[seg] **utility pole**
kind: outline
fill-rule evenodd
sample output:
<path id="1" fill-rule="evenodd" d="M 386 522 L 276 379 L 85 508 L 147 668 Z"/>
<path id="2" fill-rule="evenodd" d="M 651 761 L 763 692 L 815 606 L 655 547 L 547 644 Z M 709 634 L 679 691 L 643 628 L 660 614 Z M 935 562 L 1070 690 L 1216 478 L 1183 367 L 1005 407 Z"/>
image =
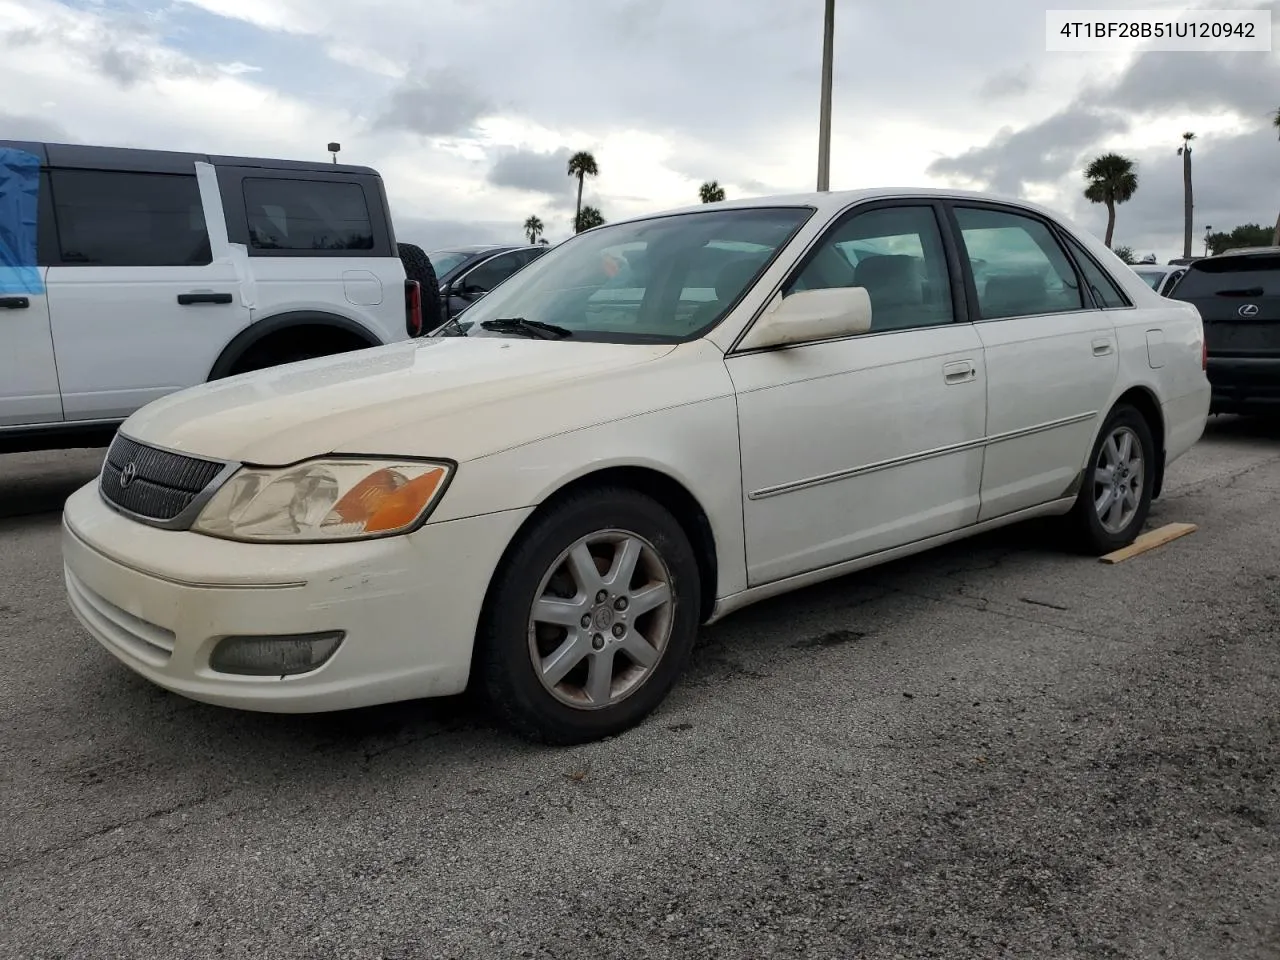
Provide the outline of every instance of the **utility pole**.
<path id="1" fill-rule="evenodd" d="M 818 172 L 817 177 L 817 191 L 826 193 L 830 188 L 830 164 L 833 55 L 834 13 L 835 0 L 825 0 L 824 36 L 821 89 Z"/>

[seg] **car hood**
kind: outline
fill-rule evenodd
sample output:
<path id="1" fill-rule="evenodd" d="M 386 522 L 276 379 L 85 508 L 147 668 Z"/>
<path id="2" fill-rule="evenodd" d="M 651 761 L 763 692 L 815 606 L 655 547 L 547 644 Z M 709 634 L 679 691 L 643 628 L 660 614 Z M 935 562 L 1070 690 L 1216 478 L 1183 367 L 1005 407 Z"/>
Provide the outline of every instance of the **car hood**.
<path id="1" fill-rule="evenodd" d="M 543 437 L 645 412 L 691 389 L 688 376 L 660 377 L 667 395 L 649 388 L 628 389 L 628 382 L 645 370 L 668 365 L 656 362 L 678 353 L 694 364 L 724 358 L 706 340 L 684 345 L 614 344 L 523 339 L 451 337 L 419 340 L 249 373 L 184 390 L 149 404 L 127 420 L 121 431 L 137 440 L 190 454 L 264 465 L 282 465 L 333 452 L 439 457 L 465 461 Z"/>

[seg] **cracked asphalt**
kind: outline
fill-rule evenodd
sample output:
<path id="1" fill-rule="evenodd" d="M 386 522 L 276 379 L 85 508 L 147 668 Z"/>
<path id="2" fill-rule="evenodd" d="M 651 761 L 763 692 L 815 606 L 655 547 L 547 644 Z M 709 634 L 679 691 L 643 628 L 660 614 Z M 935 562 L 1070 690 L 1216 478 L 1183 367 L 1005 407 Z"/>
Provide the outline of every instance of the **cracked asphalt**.
<path id="1" fill-rule="evenodd" d="M 1280 958 L 1280 426 L 1223 418 L 1172 472 L 1150 523 L 1197 522 L 1199 532 L 1115 567 L 1059 552 L 1047 524 L 1029 524 L 806 590 L 742 612 L 705 631 L 689 675 L 650 722 L 618 739 L 573 749 L 537 749 L 509 738 L 463 701 L 406 704 L 339 715 L 288 717 L 236 713 L 185 701 L 134 677 L 80 631 L 62 600 L 57 509 L 67 494 L 94 475 L 100 451 L 0 456 L 0 616 L 6 659 L 0 674 L 0 956 L 18 958 L 648 958 Z"/>

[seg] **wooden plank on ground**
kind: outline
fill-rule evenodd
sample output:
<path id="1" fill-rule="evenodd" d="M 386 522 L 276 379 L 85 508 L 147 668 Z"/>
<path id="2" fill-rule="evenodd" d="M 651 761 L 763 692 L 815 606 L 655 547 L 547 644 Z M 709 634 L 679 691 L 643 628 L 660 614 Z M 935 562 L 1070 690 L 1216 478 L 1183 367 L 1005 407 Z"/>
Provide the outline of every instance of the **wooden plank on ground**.
<path id="1" fill-rule="evenodd" d="M 1164 545 L 1174 540 L 1194 532 L 1198 529 L 1197 524 L 1187 523 L 1172 523 L 1147 532 L 1138 537 L 1132 544 L 1122 549 L 1101 557 L 1101 562 L 1109 564 L 1119 563 Z"/>

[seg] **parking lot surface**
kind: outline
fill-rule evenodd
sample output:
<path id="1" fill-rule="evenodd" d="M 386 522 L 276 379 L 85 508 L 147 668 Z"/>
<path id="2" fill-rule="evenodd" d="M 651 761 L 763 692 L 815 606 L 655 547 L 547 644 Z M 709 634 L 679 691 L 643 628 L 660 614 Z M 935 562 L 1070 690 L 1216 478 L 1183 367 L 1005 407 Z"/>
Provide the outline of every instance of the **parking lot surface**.
<path id="1" fill-rule="evenodd" d="M 94 476 L 101 450 L 0 456 L 0 618 L 7 662 L 0 672 L 0 957 L 506 958 L 671 957 L 1095 957 L 1278 958 L 1280 943 L 1280 427 L 1223 418 L 1172 472 L 1150 523 L 1196 522 L 1197 533 L 1114 567 L 1061 552 L 1049 524 L 1022 526 L 803 591 L 744 611 L 705 631 L 688 676 L 649 722 L 614 740 L 571 749 L 539 749 L 511 739 L 464 701 L 404 704 L 338 715 L 294 717 L 235 713 L 182 700 L 135 677 L 82 632 L 64 605 L 57 514 L 64 496 Z"/>

